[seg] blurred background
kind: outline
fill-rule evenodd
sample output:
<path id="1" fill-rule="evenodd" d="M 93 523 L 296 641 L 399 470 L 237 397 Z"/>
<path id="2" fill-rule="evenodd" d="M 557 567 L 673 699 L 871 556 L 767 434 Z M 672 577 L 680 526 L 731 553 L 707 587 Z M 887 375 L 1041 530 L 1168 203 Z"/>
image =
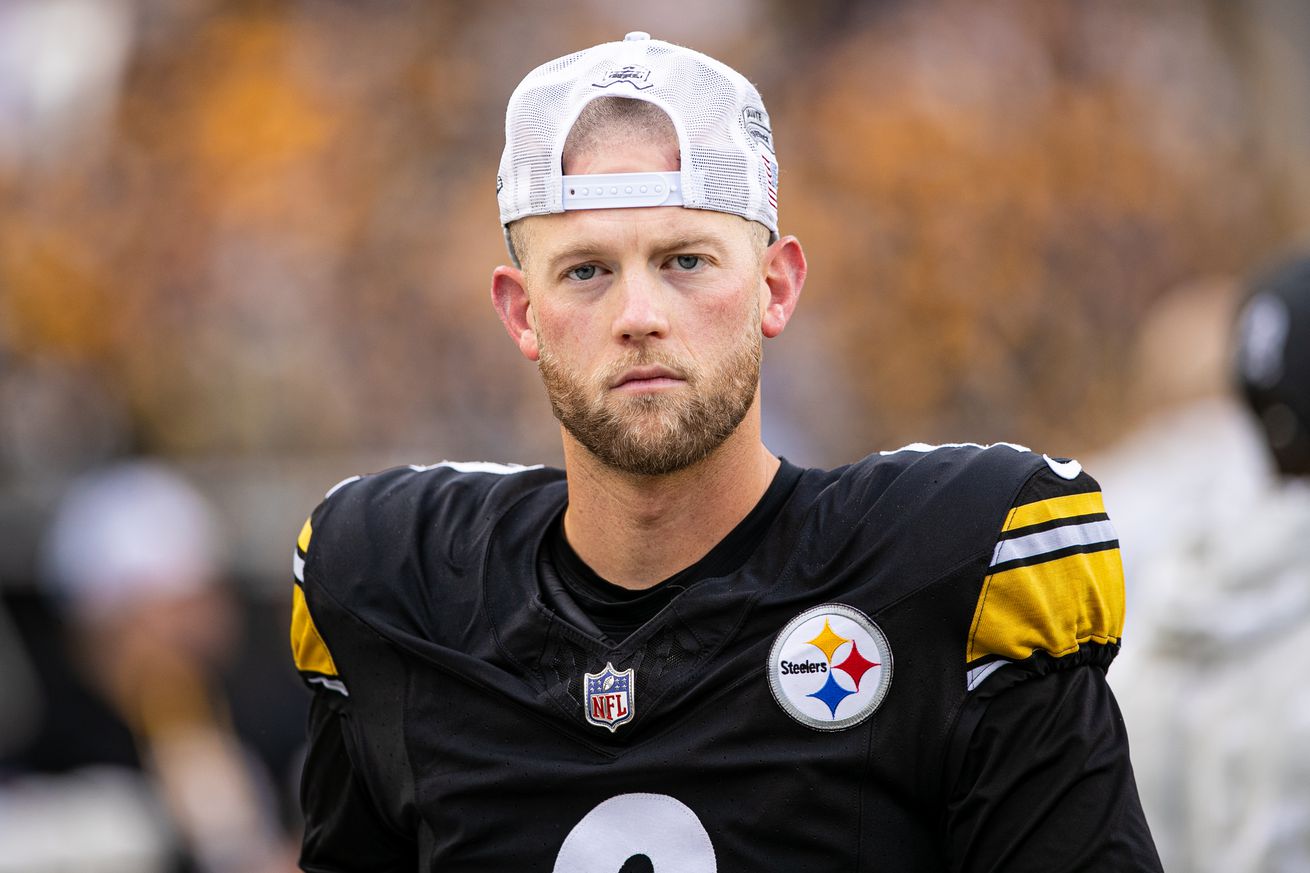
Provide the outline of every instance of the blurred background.
<path id="1" fill-rule="evenodd" d="M 0 589 L 11 618 L 1 615 L 0 662 L 12 704 L 0 725 L 0 781 L 84 765 L 70 737 L 56 763 L 34 767 L 31 745 L 73 717 L 50 684 L 81 682 L 127 730 L 122 757 L 149 770 L 168 756 L 70 652 L 111 646 L 58 584 L 51 526 L 63 501 L 89 475 L 129 458 L 160 463 L 204 504 L 215 545 L 203 562 L 232 619 L 176 683 L 203 689 L 205 735 L 244 758 L 216 753 L 244 798 L 256 797 L 293 834 L 296 754 L 303 705 L 285 649 L 290 553 L 300 524 L 327 487 L 348 474 L 442 458 L 559 463 L 559 436 L 533 369 L 514 352 L 488 303 L 489 272 L 505 258 L 493 191 L 507 96 L 534 65 L 636 28 L 716 55 L 756 81 L 770 110 L 780 159 L 781 227 L 804 241 L 812 270 L 797 318 L 765 351 L 765 441 L 796 463 L 830 466 L 913 441 L 1013 441 L 1127 470 L 1121 441 L 1175 405 L 1225 393 L 1228 328 L 1245 278 L 1310 238 L 1310 7 L 1299 0 L 1000 0 L 814 0 L 493 2 L 294 0 L 0 0 Z M 162 844 L 197 869 L 256 869 L 254 860 L 213 857 L 177 799 Z M 257 863 L 286 864 L 274 846 Z"/>

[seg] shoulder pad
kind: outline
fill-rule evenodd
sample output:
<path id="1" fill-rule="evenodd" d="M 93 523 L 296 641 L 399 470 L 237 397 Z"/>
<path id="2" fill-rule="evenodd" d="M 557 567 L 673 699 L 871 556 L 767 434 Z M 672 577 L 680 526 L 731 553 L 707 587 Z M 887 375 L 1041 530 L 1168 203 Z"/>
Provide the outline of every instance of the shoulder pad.
<path id="1" fill-rule="evenodd" d="M 440 555 L 449 567 L 459 565 L 480 539 L 479 532 L 524 492 L 562 474 L 541 468 L 481 463 L 444 462 L 436 465 L 400 467 L 369 476 L 348 478 L 331 488 L 301 530 L 293 560 L 293 588 L 291 646 L 296 668 L 307 683 L 348 695 L 339 664 L 328 644 L 343 622 L 328 620 L 335 611 L 345 611 L 373 626 L 418 627 L 428 606 L 428 580 L 415 578 L 413 556 L 417 550 Z"/>

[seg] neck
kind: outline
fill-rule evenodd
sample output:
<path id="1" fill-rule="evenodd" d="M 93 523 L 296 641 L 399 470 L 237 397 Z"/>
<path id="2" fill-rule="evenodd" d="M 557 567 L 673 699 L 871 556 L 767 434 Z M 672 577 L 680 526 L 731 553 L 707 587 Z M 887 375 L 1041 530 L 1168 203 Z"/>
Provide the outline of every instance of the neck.
<path id="1" fill-rule="evenodd" d="M 758 401 L 734 433 L 704 460 L 688 468 L 660 476 L 644 476 L 617 471 L 605 465 L 565 433 L 564 443 L 570 502 L 564 519 L 565 535 L 575 551 L 598 575 L 625 588 L 638 589 L 650 587 L 701 559 L 753 509 L 767 489 L 780 463 L 760 441 Z"/>

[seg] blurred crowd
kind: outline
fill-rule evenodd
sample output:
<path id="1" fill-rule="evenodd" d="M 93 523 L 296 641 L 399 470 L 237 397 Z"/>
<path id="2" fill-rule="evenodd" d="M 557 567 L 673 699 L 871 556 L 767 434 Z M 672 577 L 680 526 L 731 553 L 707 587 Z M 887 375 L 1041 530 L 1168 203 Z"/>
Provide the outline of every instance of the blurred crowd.
<path id="1" fill-rule="evenodd" d="M 184 478 L 156 461 L 121 462 L 76 479 L 63 497 L 41 545 L 37 597 L 9 599 L 19 623 L 0 629 L 6 704 L 0 722 L 0 870 L 109 870 L 138 873 L 184 869 L 222 873 L 269 873 L 294 869 L 294 784 L 301 739 L 295 726 L 307 713 L 292 682 L 277 681 L 279 655 L 249 632 L 263 623 L 259 616 L 245 617 L 226 570 L 221 527 L 208 501 Z"/>
<path id="2" fill-rule="evenodd" d="M 1310 9 L 1298 0 L 1069 1 L 677 0 L 640 9 L 601 0 L 489 3 L 317 0 L 0 0 L 0 610 L 0 845 L 27 845 L 30 856 L 0 853 L 0 870 L 290 870 L 298 744 L 304 705 L 285 652 L 289 556 L 300 522 L 325 487 L 352 472 L 445 458 L 558 463 L 557 431 L 531 368 L 515 358 L 487 304 L 489 270 L 505 258 L 493 191 L 506 96 L 531 65 L 638 28 L 719 56 L 756 80 L 770 107 L 781 168 L 781 226 L 804 240 L 812 270 L 799 318 L 765 353 L 765 442 L 798 464 L 833 465 L 912 441 L 1015 440 L 1054 454 L 1098 457 L 1129 565 L 1130 622 L 1121 674 L 1155 677 L 1150 687 L 1121 680 L 1147 802 L 1170 869 L 1295 869 L 1219 850 L 1221 813 L 1186 814 L 1234 776 L 1221 768 L 1190 784 L 1187 753 L 1216 762 L 1214 746 L 1154 745 L 1160 736 L 1202 735 L 1166 716 L 1203 697 L 1212 715 L 1227 700 L 1196 666 L 1197 614 L 1179 617 L 1193 580 L 1211 577 L 1216 611 L 1242 593 L 1291 621 L 1310 589 L 1295 532 L 1263 541 L 1286 602 L 1243 581 L 1252 536 L 1215 534 L 1238 506 L 1266 532 L 1296 525 L 1305 504 L 1268 458 L 1269 420 L 1252 418 L 1230 390 L 1233 325 L 1272 316 L 1238 318 L 1260 269 L 1310 241 Z M 1222 845 L 1288 844 L 1310 853 L 1310 816 L 1263 781 L 1230 805 L 1277 810 Z M 85 821 L 86 858 L 51 823 L 61 814 Z M 1243 641 L 1223 638 L 1205 651 L 1233 673 Z M 1230 719 L 1224 749 L 1247 749 L 1254 727 Z"/>

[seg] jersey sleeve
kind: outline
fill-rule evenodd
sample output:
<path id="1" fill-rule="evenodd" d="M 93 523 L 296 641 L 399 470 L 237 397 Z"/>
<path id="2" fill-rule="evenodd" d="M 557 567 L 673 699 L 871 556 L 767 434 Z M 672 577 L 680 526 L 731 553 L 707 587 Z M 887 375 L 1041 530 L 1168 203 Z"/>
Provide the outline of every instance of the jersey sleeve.
<path id="1" fill-rule="evenodd" d="M 378 810 L 351 754 L 348 740 L 352 727 L 349 716 L 326 691 L 315 695 L 310 711 L 307 752 L 302 777 L 300 799 L 305 821 L 300 858 L 300 867 L 308 873 L 389 873 L 414 870 L 418 867 L 414 842 L 392 828 Z"/>
<path id="2" fill-rule="evenodd" d="M 1138 796 L 1123 721 L 1101 669 L 1090 667 L 1052 672 L 1015 685 L 993 698 L 978 696 L 968 700 L 962 720 L 969 729 L 961 767 L 948 797 L 946 833 L 950 870 L 960 873 L 1007 873 L 1087 870 L 1158 871 L 1162 869 Z"/>
<path id="3" fill-rule="evenodd" d="M 1119 647 L 1124 621 L 1124 581 L 1117 536 L 1105 510 L 1099 485 L 1074 462 L 1049 461 L 1027 480 L 1002 521 L 975 608 L 965 654 L 967 693 L 953 730 L 947 764 L 947 834 L 952 871 L 1053 871 L 1093 869 L 1158 872 L 1161 868 L 1137 794 L 1124 723 L 1104 676 Z"/>
<path id="4" fill-rule="evenodd" d="M 314 517 L 305 521 L 297 540 L 293 561 L 292 615 L 290 633 L 291 650 L 295 667 L 308 686 L 329 690 L 343 696 L 349 696 L 334 658 L 316 624 L 309 608 L 305 590 L 306 583 L 305 570 L 313 534 Z"/>
<path id="5" fill-rule="evenodd" d="M 292 616 L 290 634 L 291 652 L 296 669 L 313 694 L 308 722 L 306 758 L 301 778 L 300 800 L 305 822 L 299 865 L 309 873 L 389 873 L 417 869 L 416 848 L 413 837 L 400 831 L 392 818 L 382 813 L 375 786 L 377 770 L 366 750 L 372 749 L 364 725 L 373 716 L 367 688 L 351 689 L 346 680 L 351 668 L 339 660 L 341 653 L 359 654 L 360 647 L 338 639 L 342 652 L 334 652 L 333 633 L 343 636 L 352 626 L 338 614 L 332 624 L 326 620 L 342 608 L 324 590 L 326 580 L 318 577 L 330 572 L 334 561 L 324 561 L 314 551 L 328 547 L 322 532 L 315 532 L 328 514 L 329 497 L 304 524 L 297 540 L 293 563 Z"/>
<path id="6" fill-rule="evenodd" d="M 1123 629 L 1125 606 L 1123 571 L 1117 535 L 1107 515 L 1098 484 L 1072 462 L 1048 461 L 1021 489 L 998 534 L 973 615 L 965 651 L 966 682 L 971 693 L 1004 665 L 1020 665 L 1022 671 L 1008 670 L 1012 682 L 1018 672 L 1045 672 L 1091 661 L 1107 665 L 1117 651 Z"/>

